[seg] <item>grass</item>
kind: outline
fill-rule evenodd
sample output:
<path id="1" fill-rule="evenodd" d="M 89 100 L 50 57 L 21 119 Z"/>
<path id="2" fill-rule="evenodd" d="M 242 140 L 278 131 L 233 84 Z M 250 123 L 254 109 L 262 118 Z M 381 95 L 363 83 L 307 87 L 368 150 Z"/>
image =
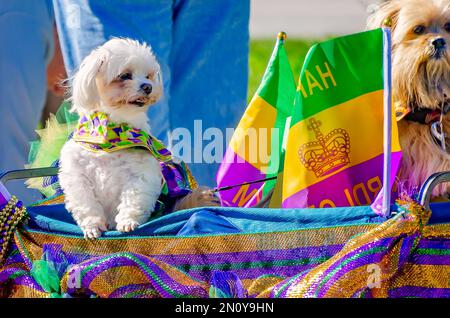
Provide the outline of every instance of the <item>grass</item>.
<path id="1" fill-rule="evenodd" d="M 275 39 L 259 39 L 250 41 L 249 69 L 248 100 L 250 101 L 259 85 L 270 57 L 275 44 Z M 294 77 L 297 82 L 300 72 L 305 57 L 309 49 L 317 40 L 294 39 L 286 38 L 285 47 L 294 76 Z"/>

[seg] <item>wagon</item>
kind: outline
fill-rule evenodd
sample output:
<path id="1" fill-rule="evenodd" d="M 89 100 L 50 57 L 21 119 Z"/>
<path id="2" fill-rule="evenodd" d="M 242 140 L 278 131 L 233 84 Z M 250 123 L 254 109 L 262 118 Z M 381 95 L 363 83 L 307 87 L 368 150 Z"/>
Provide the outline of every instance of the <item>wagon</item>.
<path id="1" fill-rule="evenodd" d="M 85 240 L 81 231 L 64 207 L 60 195 L 33 204 L 25 209 L 13 199 L 1 212 L 2 242 L 0 273 L 0 294 L 4 297 L 100 297 L 104 298 L 135 297 L 201 297 L 226 298 L 267 297 L 276 298 L 295 297 L 372 298 L 427 297 L 450 297 L 450 202 L 430 203 L 431 191 L 438 183 L 450 181 L 450 171 L 432 175 L 423 185 L 417 202 L 406 198 L 398 200 L 389 217 L 382 217 L 374 213 L 369 206 L 311 209 L 288 209 L 209 207 L 179 211 L 151 219 L 131 233 L 109 231 L 95 241 Z M 44 168 L 6 172 L 0 180 L 4 185 L 10 180 L 53 175 L 57 172 L 56 168 Z"/>

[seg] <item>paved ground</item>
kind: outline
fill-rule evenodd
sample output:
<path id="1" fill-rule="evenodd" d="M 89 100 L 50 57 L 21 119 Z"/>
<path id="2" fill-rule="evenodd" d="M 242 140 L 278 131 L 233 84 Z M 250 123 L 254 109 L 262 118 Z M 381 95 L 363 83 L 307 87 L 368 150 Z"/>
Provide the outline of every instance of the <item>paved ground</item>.
<path id="1" fill-rule="evenodd" d="M 251 10 L 250 29 L 251 37 L 256 38 L 270 38 L 282 30 L 292 37 L 312 38 L 323 37 L 329 35 L 334 35 L 347 34 L 364 30 L 366 20 L 368 15 L 368 7 L 380 1 L 374 0 L 251 0 Z"/>

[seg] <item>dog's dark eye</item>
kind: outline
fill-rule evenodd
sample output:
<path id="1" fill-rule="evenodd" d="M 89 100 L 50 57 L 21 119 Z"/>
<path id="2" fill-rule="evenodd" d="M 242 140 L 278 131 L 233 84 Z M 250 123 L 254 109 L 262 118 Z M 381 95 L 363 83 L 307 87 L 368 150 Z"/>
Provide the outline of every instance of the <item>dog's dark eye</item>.
<path id="1" fill-rule="evenodd" d="M 124 73 L 120 75 L 119 74 L 119 78 L 122 80 L 131 80 L 132 78 L 132 74 L 130 73 Z"/>
<path id="2" fill-rule="evenodd" d="M 418 35 L 419 35 L 423 34 L 425 30 L 425 26 L 421 25 L 417 25 L 419 26 L 415 26 L 413 30 L 414 33 Z"/>
<path id="3" fill-rule="evenodd" d="M 448 22 L 444 25 L 444 29 L 448 32 L 450 33 L 450 22 Z"/>

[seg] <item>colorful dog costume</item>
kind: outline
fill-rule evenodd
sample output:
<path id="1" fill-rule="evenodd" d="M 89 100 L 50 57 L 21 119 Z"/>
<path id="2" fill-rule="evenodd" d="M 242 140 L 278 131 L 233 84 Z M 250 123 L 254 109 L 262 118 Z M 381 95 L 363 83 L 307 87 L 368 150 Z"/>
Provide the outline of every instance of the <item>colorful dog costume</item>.
<path id="1" fill-rule="evenodd" d="M 173 157 L 170 151 L 159 140 L 139 129 L 130 126 L 125 123 L 117 123 L 111 122 L 106 114 L 101 112 L 93 112 L 87 116 L 83 116 L 75 123 L 72 118 L 66 123 L 59 123 L 55 116 L 51 118 L 47 129 L 40 131 L 41 141 L 32 147 L 31 162 L 30 168 L 50 166 L 57 167 L 59 163 L 59 153 L 64 143 L 60 141 L 53 145 L 55 134 L 66 134 L 64 141 L 71 138 L 86 149 L 93 152 L 113 152 L 133 148 L 146 150 L 160 162 L 164 180 L 160 197 L 155 212 L 167 212 L 171 210 L 176 200 L 186 195 L 196 188 L 197 184 L 185 163 Z M 62 191 L 56 176 L 51 176 L 28 181 L 28 186 L 39 190 L 47 197 L 61 195 Z M 61 136 L 56 137 L 61 141 Z"/>

